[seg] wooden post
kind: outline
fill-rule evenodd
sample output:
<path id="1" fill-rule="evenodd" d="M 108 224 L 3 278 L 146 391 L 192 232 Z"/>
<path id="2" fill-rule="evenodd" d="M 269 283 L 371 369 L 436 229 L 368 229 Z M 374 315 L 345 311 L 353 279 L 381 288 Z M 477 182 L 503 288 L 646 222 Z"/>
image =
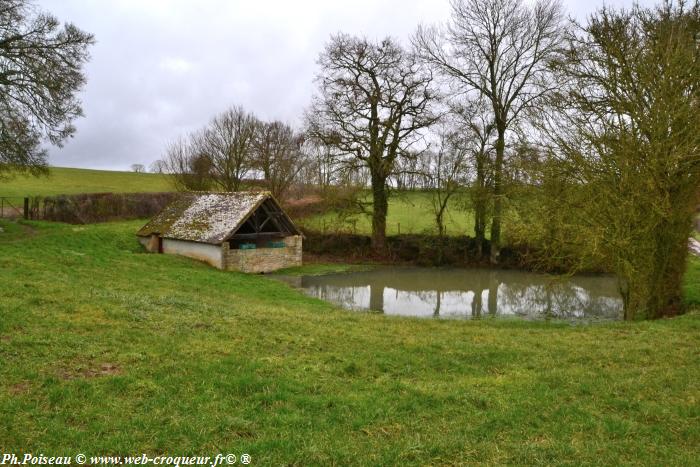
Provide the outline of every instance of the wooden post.
<path id="1" fill-rule="evenodd" d="M 29 199 L 30 198 L 26 197 L 24 199 L 24 220 L 29 219 Z"/>

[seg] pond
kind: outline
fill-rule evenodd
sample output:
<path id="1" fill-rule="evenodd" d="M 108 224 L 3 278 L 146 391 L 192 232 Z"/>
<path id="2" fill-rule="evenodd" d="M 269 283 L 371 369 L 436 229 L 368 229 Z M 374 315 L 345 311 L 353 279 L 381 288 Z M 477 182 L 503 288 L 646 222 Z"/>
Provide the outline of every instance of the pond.
<path id="1" fill-rule="evenodd" d="M 550 318 L 584 320 L 614 320 L 622 318 L 622 302 L 615 279 L 609 276 L 589 275 L 566 277 L 511 270 L 382 267 L 368 271 L 330 274 L 318 276 L 278 276 L 284 281 L 303 290 L 307 294 L 336 304 L 348 309 L 380 312 L 390 315 L 443 318 L 473 318 L 493 316 L 511 316 L 527 318 Z"/>

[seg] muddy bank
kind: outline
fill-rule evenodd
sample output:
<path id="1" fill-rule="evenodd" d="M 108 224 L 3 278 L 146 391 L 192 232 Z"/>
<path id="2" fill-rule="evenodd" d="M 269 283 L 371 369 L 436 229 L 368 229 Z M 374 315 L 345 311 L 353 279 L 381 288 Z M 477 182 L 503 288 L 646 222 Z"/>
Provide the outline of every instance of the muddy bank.
<path id="1" fill-rule="evenodd" d="M 500 261 L 496 267 L 489 262 L 490 244 L 488 240 L 484 243 L 480 256 L 477 242 L 472 236 L 440 237 L 435 235 L 413 234 L 387 236 L 387 252 L 381 256 L 371 250 L 371 236 L 342 233 L 325 234 L 304 229 L 304 262 L 308 264 L 317 263 L 337 263 L 364 264 L 368 263 L 390 265 L 424 266 L 476 267 L 487 268 L 508 269 L 553 273 L 565 273 L 571 269 L 573 265 L 565 264 L 543 267 L 542 263 L 535 260 L 538 256 L 535 251 L 525 246 L 516 248 L 509 246 L 502 247 Z M 600 266 L 577 271 L 583 273 L 604 273 L 608 272 Z"/>
<path id="2" fill-rule="evenodd" d="M 310 262 L 336 262 L 394 264 L 424 266 L 453 266 L 458 267 L 477 266 L 486 267 L 490 266 L 488 259 L 490 246 L 487 240 L 482 248 L 483 255 L 479 256 L 477 242 L 473 237 L 464 236 L 443 238 L 431 235 L 407 234 L 387 237 L 387 252 L 381 256 L 371 250 L 371 239 L 368 235 L 346 234 L 342 233 L 326 234 L 304 230 L 304 258 Z M 525 256 L 510 248 L 503 248 L 501 255 L 502 263 L 498 268 L 526 268 Z"/>

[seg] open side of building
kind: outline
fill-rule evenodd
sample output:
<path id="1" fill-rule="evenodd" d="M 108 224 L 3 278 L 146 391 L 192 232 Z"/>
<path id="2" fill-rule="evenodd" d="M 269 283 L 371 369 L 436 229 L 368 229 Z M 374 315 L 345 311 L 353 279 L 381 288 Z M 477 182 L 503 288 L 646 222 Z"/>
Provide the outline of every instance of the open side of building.
<path id="1" fill-rule="evenodd" d="M 302 265 L 302 234 L 269 192 L 235 192 L 230 193 L 187 193 L 166 207 L 136 233 L 141 244 L 150 252 L 182 255 L 202 261 L 220 269 L 252 273 L 269 272 L 283 268 Z"/>

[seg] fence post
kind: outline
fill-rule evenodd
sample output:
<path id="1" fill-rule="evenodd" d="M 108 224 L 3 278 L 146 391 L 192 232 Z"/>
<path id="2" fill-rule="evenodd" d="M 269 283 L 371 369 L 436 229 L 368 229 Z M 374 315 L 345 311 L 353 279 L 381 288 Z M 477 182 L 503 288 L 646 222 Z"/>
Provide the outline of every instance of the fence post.
<path id="1" fill-rule="evenodd" d="M 29 197 L 25 197 L 24 200 L 24 218 L 25 220 L 29 219 Z"/>

